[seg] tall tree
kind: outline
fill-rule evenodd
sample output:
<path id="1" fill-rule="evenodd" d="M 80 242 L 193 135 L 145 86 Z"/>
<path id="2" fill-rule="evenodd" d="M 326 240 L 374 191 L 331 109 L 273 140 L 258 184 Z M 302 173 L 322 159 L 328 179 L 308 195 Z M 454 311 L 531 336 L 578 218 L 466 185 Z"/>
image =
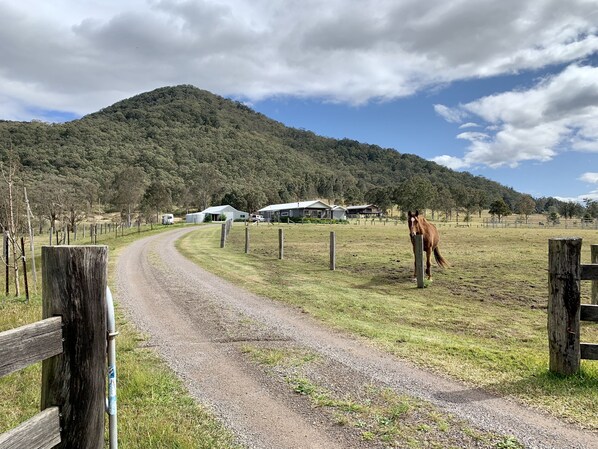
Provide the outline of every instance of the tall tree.
<path id="1" fill-rule="evenodd" d="M 375 187 L 367 192 L 365 195 L 365 198 L 368 202 L 377 205 L 386 215 L 387 211 L 393 206 L 392 190 L 388 188 L 382 187 Z"/>
<path id="2" fill-rule="evenodd" d="M 536 204 L 535 200 L 529 195 L 522 195 L 517 201 L 515 205 L 515 212 L 525 217 L 525 221 L 527 224 L 529 215 L 535 212 Z"/>
<path id="3" fill-rule="evenodd" d="M 121 214 L 127 219 L 127 225 L 131 227 L 131 215 L 138 207 L 143 197 L 145 190 L 145 171 L 140 167 L 135 166 L 131 167 L 127 167 L 116 173 L 112 186 L 111 202 L 120 209 Z"/>
<path id="4" fill-rule="evenodd" d="M 162 211 L 164 212 L 172 207 L 171 191 L 163 184 L 159 181 L 155 181 L 150 184 L 145 193 L 142 200 L 142 208 L 146 214 L 146 215 L 155 214 L 157 223 L 158 220 L 158 214 Z"/>
<path id="5" fill-rule="evenodd" d="M 421 176 L 415 176 L 401 183 L 398 188 L 394 190 L 394 201 L 403 211 L 408 210 L 424 210 L 428 208 L 433 204 L 434 198 L 437 193 L 436 187 L 432 184 L 430 180 Z"/>
<path id="6" fill-rule="evenodd" d="M 501 198 L 496 200 L 490 204 L 489 213 L 493 216 L 497 216 L 499 223 L 503 217 L 511 214 L 511 210 L 504 200 Z"/>

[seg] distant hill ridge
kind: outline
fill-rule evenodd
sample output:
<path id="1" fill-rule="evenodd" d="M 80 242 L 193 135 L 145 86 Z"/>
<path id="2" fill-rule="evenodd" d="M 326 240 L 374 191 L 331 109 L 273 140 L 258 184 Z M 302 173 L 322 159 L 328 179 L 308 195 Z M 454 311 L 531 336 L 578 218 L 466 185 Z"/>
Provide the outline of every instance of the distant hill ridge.
<path id="1" fill-rule="evenodd" d="M 267 204 L 319 198 L 347 204 L 368 201 L 368 193 L 377 188 L 393 189 L 404 181 L 415 176 L 428 180 L 438 189 L 456 196 L 464 189 L 483 191 L 488 202 L 500 197 L 512 205 L 522 194 L 482 177 L 454 171 L 414 155 L 346 139 L 324 138 L 311 132 L 287 127 L 239 103 L 187 85 L 161 88 L 129 98 L 77 120 L 61 124 L 0 121 L 0 155 L 5 155 L 11 145 L 20 158 L 25 179 L 39 183 L 46 177 L 85 184 L 91 195 L 106 203 L 114 197 L 114 184 L 125 171 L 135 166 L 145 188 L 156 181 L 168 190 L 175 205 L 201 208 L 213 202 L 226 202 L 247 210 L 254 210 Z"/>

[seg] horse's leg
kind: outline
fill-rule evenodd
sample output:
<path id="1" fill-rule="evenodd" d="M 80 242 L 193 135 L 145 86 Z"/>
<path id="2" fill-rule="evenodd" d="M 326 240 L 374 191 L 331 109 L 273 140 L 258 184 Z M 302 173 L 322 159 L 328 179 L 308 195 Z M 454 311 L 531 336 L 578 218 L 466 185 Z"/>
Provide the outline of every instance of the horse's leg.
<path id="1" fill-rule="evenodd" d="M 431 281 L 431 255 L 432 251 L 430 246 L 426 250 L 426 273 L 429 281 L 430 279 Z"/>

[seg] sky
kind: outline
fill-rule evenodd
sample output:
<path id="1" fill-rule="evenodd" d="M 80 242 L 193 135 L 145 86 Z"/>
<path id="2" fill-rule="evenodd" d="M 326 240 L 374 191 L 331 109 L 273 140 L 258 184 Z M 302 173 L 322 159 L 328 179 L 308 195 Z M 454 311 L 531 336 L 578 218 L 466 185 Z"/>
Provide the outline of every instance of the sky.
<path id="1" fill-rule="evenodd" d="M 282 123 L 330 137 L 352 139 L 419 156 L 457 170 L 480 175 L 536 197 L 552 196 L 565 200 L 598 199 L 598 0 L 96 0 L 0 0 L 0 120 L 62 122 L 72 120 L 137 94 L 165 86 L 188 84 L 240 101 Z"/>

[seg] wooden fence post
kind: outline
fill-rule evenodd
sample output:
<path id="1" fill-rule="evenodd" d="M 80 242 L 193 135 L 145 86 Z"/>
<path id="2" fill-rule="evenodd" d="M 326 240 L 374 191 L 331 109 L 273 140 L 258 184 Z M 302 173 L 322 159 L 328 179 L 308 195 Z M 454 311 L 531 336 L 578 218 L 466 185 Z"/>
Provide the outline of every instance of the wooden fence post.
<path id="1" fill-rule="evenodd" d="M 279 258 L 281 261 L 284 257 L 284 231 L 281 227 L 279 230 Z"/>
<path id="2" fill-rule="evenodd" d="M 23 267 L 24 285 L 27 303 L 29 303 L 30 296 L 29 295 L 28 281 L 27 274 L 27 266 L 26 261 L 25 248 L 24 237 L 21 237 L 21 245 L 22 261 Z"/>
<path id="3" fill-rule="evenodd" d="M 417 286 L 419 288 L 424 288 L 425 285 L 424 280 L 424 268 L 423 245 L 423 235 L 415 235 L 415 267 Z"/>
<path id="4" fill-rule="evenodd" d="M 220 248 L 224 248 L 225 247 L 226 239 L 226 224 L 222 222 L 221 229 Z"/>
<path id="5" fill-rule="evenodd" d="M 558 374 L 569 375 L 577 373 L 580 366 L 580 318 L 581 298 L 580 287 L 582 238 L 557 238 L 549 240 L 549 264 L 548 271 L 549 283 L 548 314 L 549 364 L 550 371 Z"/>
<path id="6" fill-rule="evenodd" d="M 43 318 L 61 316 L 63 324 L 63 353 L 42 362 L 42 384 L 41 409 L 56 406 L 60 407 L 61 416 L 62 442 L 56 448 L 67 449 L 99 449 L 104 447 L 104 426 L 106 371 L 106 323 L 105 300 L 107 281 L 107 258 L 108 250 L 106 246 L 57 246 L 42 248 L 42 288 Z"/>
<path id="7" fill-rule="evenodd" d="M 594 304 L 598 305 L 598 281 L 594 280 L 592 282 L 591 299 L 591 303 Z M 591 247 L 591 263 L 594 264 L 598 264 L 598 244 L 592 244 Z"/>
<path id="8" fill-rule="evenodd" d="M 5 264 L 5 295 L 8 296 L 9 294 L 9 241 L 7 232 L 3 232 L 3 244 L 2 248 Z"/>
<path id="9" fill-rule="evenodd" d="M 336 243 L 335 232 L 331 230 L 330 235 L 330 270 L 335 271 L 336 265 L 335 261 L 336 253 Z"/>
<path id="10" fill-rule="evenodd" d="M 245 254 L 249 254 L 249 244 L 250 238 L 249 233 L 249 229 L 246 225 L 245 230 Z"/>

